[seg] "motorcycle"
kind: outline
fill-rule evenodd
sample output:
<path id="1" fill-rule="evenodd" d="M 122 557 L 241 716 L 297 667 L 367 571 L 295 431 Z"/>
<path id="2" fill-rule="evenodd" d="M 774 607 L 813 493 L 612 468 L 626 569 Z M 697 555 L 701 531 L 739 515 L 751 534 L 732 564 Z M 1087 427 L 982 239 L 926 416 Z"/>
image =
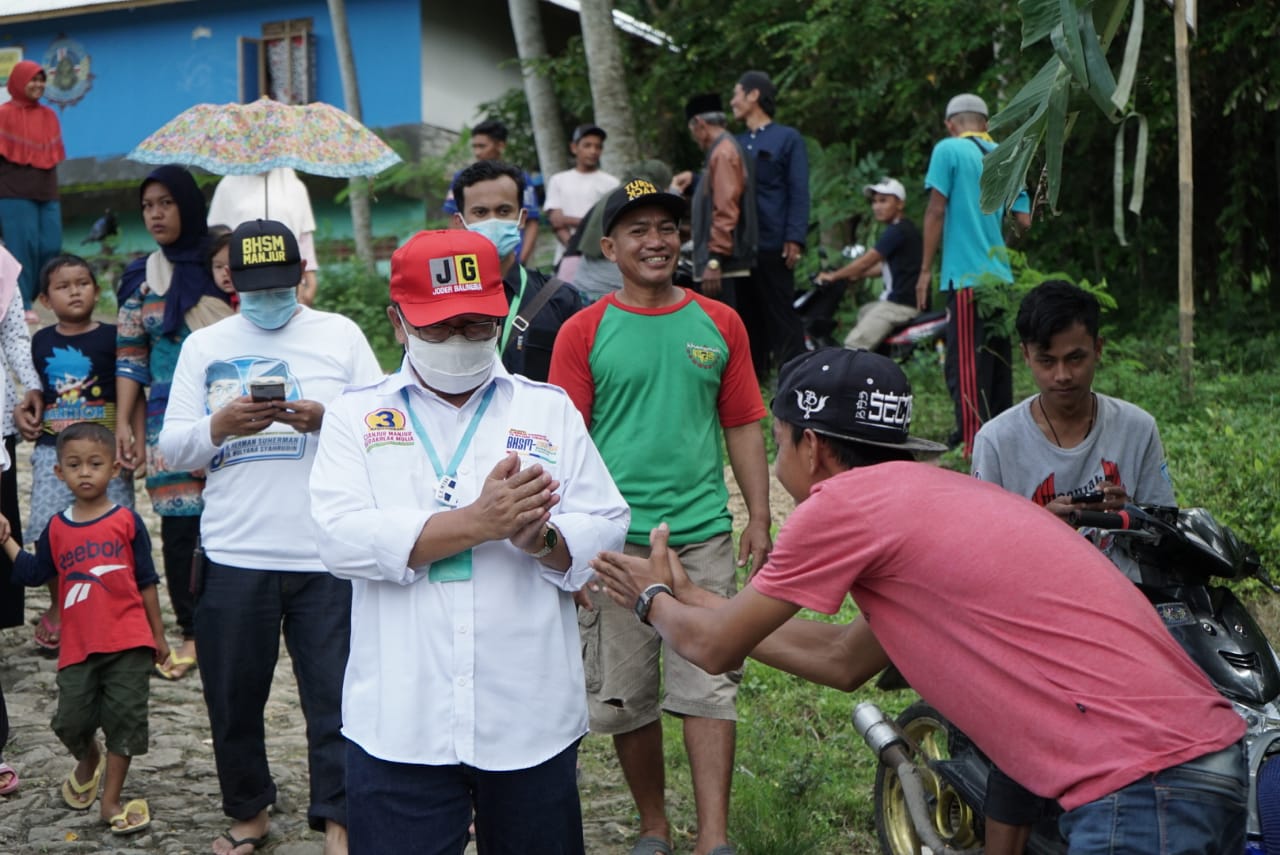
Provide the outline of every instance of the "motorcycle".
<path id="1" fill-rule="evenodd" d="M 1246 855 L 1277 855 L 1280 847 L 1280 658 L 1250 614 L 1229 588 L 1211 584 L 1212 580 L 1256 578 L 1278 594 L 1255 550 L 1202 509 L 1128 506 L 1120 513 L 1077 511 L 1069 520 L 1107 554 L 1150 600 L 1172 635 L 1245 721 L 1250 784 Z M 981 852 L 984 829 L 982 807 L 990 764 L 973 743 L 927 703 L 920 700 L 893 721 L 873 703 L 859 703 L 852 714 L 855 729 L 881 761 L 876 773 L 874 793 L 877 835 L 884 855 L 910 855 L 930 850 L 935 855 L 974 855 Z M 1068 850 L 1058 831 L 1056 815 L 1046 815 L 1036 823 L 1026 850 L 1036 855 L 1057 855 Z M 880 688 L 906 688 L 892 667 L 880 679 Z"/>
<path id="2" fill-rule="evenodd" d="M 810 289 L 798 293 L 792 304 L 801 319 L 805 334 L 806 345 L 809 350 L 831 346 L 842 346 L 843 342 L 833 337 L 837 324 L 835 315 L 850 283 L 846 279 L 821 284 L 815 275 L 810 278 Z M 909 321 L 895 326 L 875 352 L 898 361 L 907 361 L 919 347 L 939 354 L 940 362 L 945 353 L 945 334 L 948 318 L 947 310 L 921 312 Z M 840 255 L 848 262 L 866 253 L 866 247 L 860 244 L 845 246 Z M 819 248 L 821 267 L 826 270 L 827 253 L 825 248 Z"/>

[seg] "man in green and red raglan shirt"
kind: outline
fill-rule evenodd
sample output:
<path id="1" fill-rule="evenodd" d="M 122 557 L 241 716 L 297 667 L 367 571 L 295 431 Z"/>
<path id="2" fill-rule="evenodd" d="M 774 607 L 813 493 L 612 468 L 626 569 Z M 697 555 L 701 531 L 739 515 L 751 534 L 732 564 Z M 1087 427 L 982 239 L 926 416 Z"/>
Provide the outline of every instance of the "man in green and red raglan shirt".
<path id="1" fill-rule="evenodd" d="M 651 528 L 667 521 L 681 560 L 711 586 L 729 596 L 736 588 L 732 528 L 720 441 L 721 434 L 750 516 L 737 552 L 737 566 L 760 567 L 771 547 L 767 460 L 761 424 L 765 409 L 752 365 L 745 327 L 732 308 L 673 285 L 684 200 L 636 178 L 615 189 L 604 204 L 602 251 L 620 270 L 624 286 L 566 321 L 553 349 L 549 381 L 564 388 L 582 413 L 594 441 L 632 512 L 627 551 L 646 556 Z M 665 814 L 661 709 L 682 717 L 699 819 L 696 855 L 728 855 L 727 816 L 734 752 L 737 675 L 711 676 L 667 649 L 664 655 L 665 697 L 658 703 L 660 637 L 604 595 L 593 595 L 593 608 L 580 609 L 591 731 L 611 734 L 640 816 L 640 836 L 633 853 L 670 853 L 670 832 Z"/>

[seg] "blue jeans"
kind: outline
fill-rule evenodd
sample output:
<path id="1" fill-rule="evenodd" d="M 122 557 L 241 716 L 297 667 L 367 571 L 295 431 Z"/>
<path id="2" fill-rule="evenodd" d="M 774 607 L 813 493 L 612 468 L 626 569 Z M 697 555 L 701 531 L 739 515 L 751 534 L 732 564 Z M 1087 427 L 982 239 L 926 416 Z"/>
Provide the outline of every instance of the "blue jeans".
<path id="1" fill-rule="evenodd" d="M 2 198 L 0 202 L 0 227 L 6 247 L 23 266 L 18 280 L 25 308 L 30 309 L 38 289 L 38 278 L 44 264 L 60 252 L 62 245 L 62 229 L 60 204 L 59 200 L 39 201 L 16 198 Z"/>
<path id="2" fill-rule="evenodd" d="M 348 842 L 351 855 L 462 855 L 468 840 L 468 825 L 474 813 L 477 849 L 480 855 L 584 855 L 582 820 L 576 779 L 577 741 L 552 758 L 530 769 L 500 772 L 483 771 L 467 765 L 433 766 L 390 762 L 371 756 L 355 743 L 347 741 L 347 783 L 349 815 Z"/>
<path id="3" fill-rule="evenodd" d="M 1227 748 L 1162 771 L 1149 776 L 1062 815 L 1059 828 L 1068 841 L 1070 855 L 1237 855 L 1244 851 L 1249 785 L 1243 745 L 1239 742 Z"/>
<path id="4" fill-rule="evenodd" d="M 323 572 L 288 572 L 244 569 L 207 562 L 204 584 L 195 612 L 195 630 L 205 699 L 208 710 L 224 812 L 235 820 L 249 820 L 276 800 L 276 787 L 269 770 L 265 744 L 264 712 L 277 662 L 281 626 L 298 685 L 298 697 L 307 725 L 310 796 L 308 818 L 311 828 L 322 831 L 327 819 L 346 826 L 344 739 L 340 733 L 342 683 L 349 648 L 351 584 Z"/>

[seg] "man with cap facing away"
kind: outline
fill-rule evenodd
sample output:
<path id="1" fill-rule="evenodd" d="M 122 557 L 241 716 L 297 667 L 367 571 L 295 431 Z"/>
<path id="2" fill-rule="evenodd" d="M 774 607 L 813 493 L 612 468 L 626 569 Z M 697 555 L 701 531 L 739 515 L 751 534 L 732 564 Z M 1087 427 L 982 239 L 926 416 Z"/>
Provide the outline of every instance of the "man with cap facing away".
<path id="1" fill-rule="evenodd" d="M 1004 210 L 983 215 L 980 204 L 983 158 L 997 145 L 987 132 L 988 109 L 981 97 L 966 93 L 951 98 L 946 109 L 946 126 L 950 136 L 935 145 L 924 184 L 930 195 L 924 219 L 922 266 L 916 286 L 917 307 L 923 311 L 928 306 L 932 283 L 932 261 L 940 248 L 942 253 L 940 286 L 946 296 L 949 315 L 945 369 L 947 385 L 955 407 L 956 428 L 948 442 L 952 447 L 962 445 L 966 457 L 972 453 L 973 440 L 982 424 L 1012 405 L 1012 350 L 1008 338 L 987 336 L 987 319 L 975 308 L 982 277 L 989 274 L 1004 282 L 1013 282 L 1003 235 Z M 1012 206 L 1015 224 L 1020 231 L 1030 227 L 1030 202 L 1024 190 Z"/>
<path id="2" fill-rule="evenodd" d="M 618 178 L 599 169 L 606 132 L 595 124 L 583 124 L 574 129 L 569 147 L 574 159 L 573 168 L 553 174 L 547 182 L 547 194 L 543 206 L 558 241 L 554 259 L 558 264 L 573 233 L 592 206 L 602 197 L 619 184 Z"/>
<path id="3" fill-rule="evenodd" d="M 562 329 L 553 352 L 550 381 L 564 388 L 575 402 L 633 514 L 626 547 L 630 554 L 646 554 L 649 531 L 663 519 L 671 522 L 672 542 L 699 583 L 729 596 L 736 587 L 731 515 L 728 511 L 721 438 L 750 515 L 740 540 L 737 566 L 760 566 L 771 547 L 767 463 L 760 421 L 765 413 L 741 321 L 730 307 L 673 285 L 684 200 L 640 179 L 632 179 L 612 193 L 605 204 L 603 252 L 622 272 L 623 287 L 573 316 Z M 658 704 L 660 638 L 623 609 L 597 594 L 593 608 L 579 612 L 592 731 L 611 735 L 640 816 L 640 838 L 631 851 L 636 855 L 672 852 L 665 810 L 661 710 L 683 718 L 685 746 L 690 759 L 698 821 L 695 855 L 729 855 L 727 821 L 734 752 L 737 677 L 713 677 L 667 650 L 663 658 L 664 699 Z"/>
<path id="4" fill-rule="evenodd" d="M 474 811 L 479 853 L 584 853 L 575 767 L 578 743 L 588 727 L 573 595 L 590 577 L 589 558 L 622 544 L 630 515 L 571 401 L 562 390 L 508 373 L 497 356 L 496 341 L 507 308 L 497 253 L 489 239 L 467 230 L 419 232 L 392 255 L 388 317 L 407 354 L 398 371 L 376 384 L 347 390 L 330 408 L 311 485 L 311 507 L 321 555 L 333 574 L 353 581 L 351 648 L 342 695 L 352 855 L 463 853 Z"/>
<path id="5" fill-rule="evenodd" d="M 732 600 L 703 590 L 688 577 L 665 525 L 654 528 L 649 561 L 611 552 L 595 562 L 603 590 L 621 606 L 631 607 L 671 645 L 714 674 L 739 667 L 746 656 L 818 683 L 852 691 L 893 663 L 914 689 L 1012 777 L 1065 809 L 1060 826 L 1073 855 L 1145 855 L 1176 852 L 1235 855 L 1243 849 L 1249 781 L 1241 741 L 1245 724 L 1170 635 L 1146 597 L 1088 542 L 1026 499 L 954 471 L 912 461 L 914 453 L 938 454 L 944 446 L 909 436 L 912 389 L 894 361 L 865 351 L 830 348 L 803 355 L 783 368 L 773 405 L 777 478 L 799 504 L 782 528 L 768 562 Z M 847 626 L 793 618 L 801 607 L 834 615 L 848 595 L 862 613 Z M 973 538 L 974 526 L 984 526 L 992 537 Z M 910 507 L 910 513 L 885 514 L 888 507 Z"/>
<path id="6" fill-rule="evenodd" d="M 912 319 L 919 313 L 916 304 L 916 285 L 919 278 L 922 246 L 920 233 L 912 222 L 903 215 L 906 192 L 901 182 L 885 176 L 878 184 L 864 186 L 864 193 L 871 201 L 874 219 L 885 227 L 874 247 L 838 270 L 818 274 L 817 281 L 822 284 L 879 275 L 885 284 L 880 298 L 860 307 L 856 325 L 846 336 L 844 344 L 848 348 L 876 349 L 895 327 Z"/>
<path id="7" fill-rule="evenodd" d="M 705 165 L 694 192 L 691 208 L 694 278 L 705 296 L 718 297 L 736 307 L 736 280 L 749 277 L 756 260 L 756 247 L 758 236 L 754 181 L 747 157 L 740 142 L 727 132 L 724 110 L 719 94 L 696 95 L 687 102 L 685 112 L 690 134 L 706 155 Z"/>
<path id="8" fill-rule="evenodd" d="M 750 336 L 753 364 L 761 378 L 769 374 L 770 354 L 778 367 L 805 349 L 803 325 L 794 308 L 794 267 L 803 253 L 809 221 L 809 196 L 807 155 L 804 140 L 796 129 L 774 122 L 777 88 L 763 71 L 747 71 L 735 85 L 730 105 L 735 118 L 745 123 L 748 129 L 737 138 L 753 161 L 758 223 L 757 264 L 750 279 L 739 290 L 738 307 Z"/>
<path id="9" fill-rule="evenodd" d="M 311 828 L 326 831 L 325 854 L 346 853 L 347 808 L 340 710 L 343 665 L 347 660 L 351 585 L 326 572 L 310 530 L 308 483 L 326 407 L 347 385 L 371 382 L 382 374 L 363 333 L 348 318 L 299 305 L 296 293 L 304 269 L 294 235 L 280 222 L 256 220 L 241 224 L 231 235 L 228 266 L 240 300 L 240 313 L 192 333 L 183 345 L 175 371 L 158 448 L 172 467 L 208 472 L 200 537 L 206 558 L 195 616 L 195 629 L 224 812 L 232 819 L 231 827 L 212 844 L 215 854 L 245 855 L 258 849 L 269 828 L 268 808 L 277 798 L 266 755 L 263 715 L 275 668 L 281 628 L 292 659 L 307 730 L 311 793 L 307 814 Z"/>

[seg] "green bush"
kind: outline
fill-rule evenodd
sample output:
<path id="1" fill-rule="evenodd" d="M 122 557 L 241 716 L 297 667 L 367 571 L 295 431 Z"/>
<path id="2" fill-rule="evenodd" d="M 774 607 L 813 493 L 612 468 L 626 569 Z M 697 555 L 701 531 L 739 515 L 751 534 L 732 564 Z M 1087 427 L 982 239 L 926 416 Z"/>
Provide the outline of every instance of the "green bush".
<path id="1" fill-rule="evenodd" d="M 381 274 L 369 271 L 359 263 L 325 265 L 323 281 L 318 291 L 315 308 L 343 315 L 351 319 L 362 329 L 382 367 L 390 372 L 399 366 L 403 351 L 402 347 L 395 339 L 386 311 L 389 302 L 387 281 Z"/>

